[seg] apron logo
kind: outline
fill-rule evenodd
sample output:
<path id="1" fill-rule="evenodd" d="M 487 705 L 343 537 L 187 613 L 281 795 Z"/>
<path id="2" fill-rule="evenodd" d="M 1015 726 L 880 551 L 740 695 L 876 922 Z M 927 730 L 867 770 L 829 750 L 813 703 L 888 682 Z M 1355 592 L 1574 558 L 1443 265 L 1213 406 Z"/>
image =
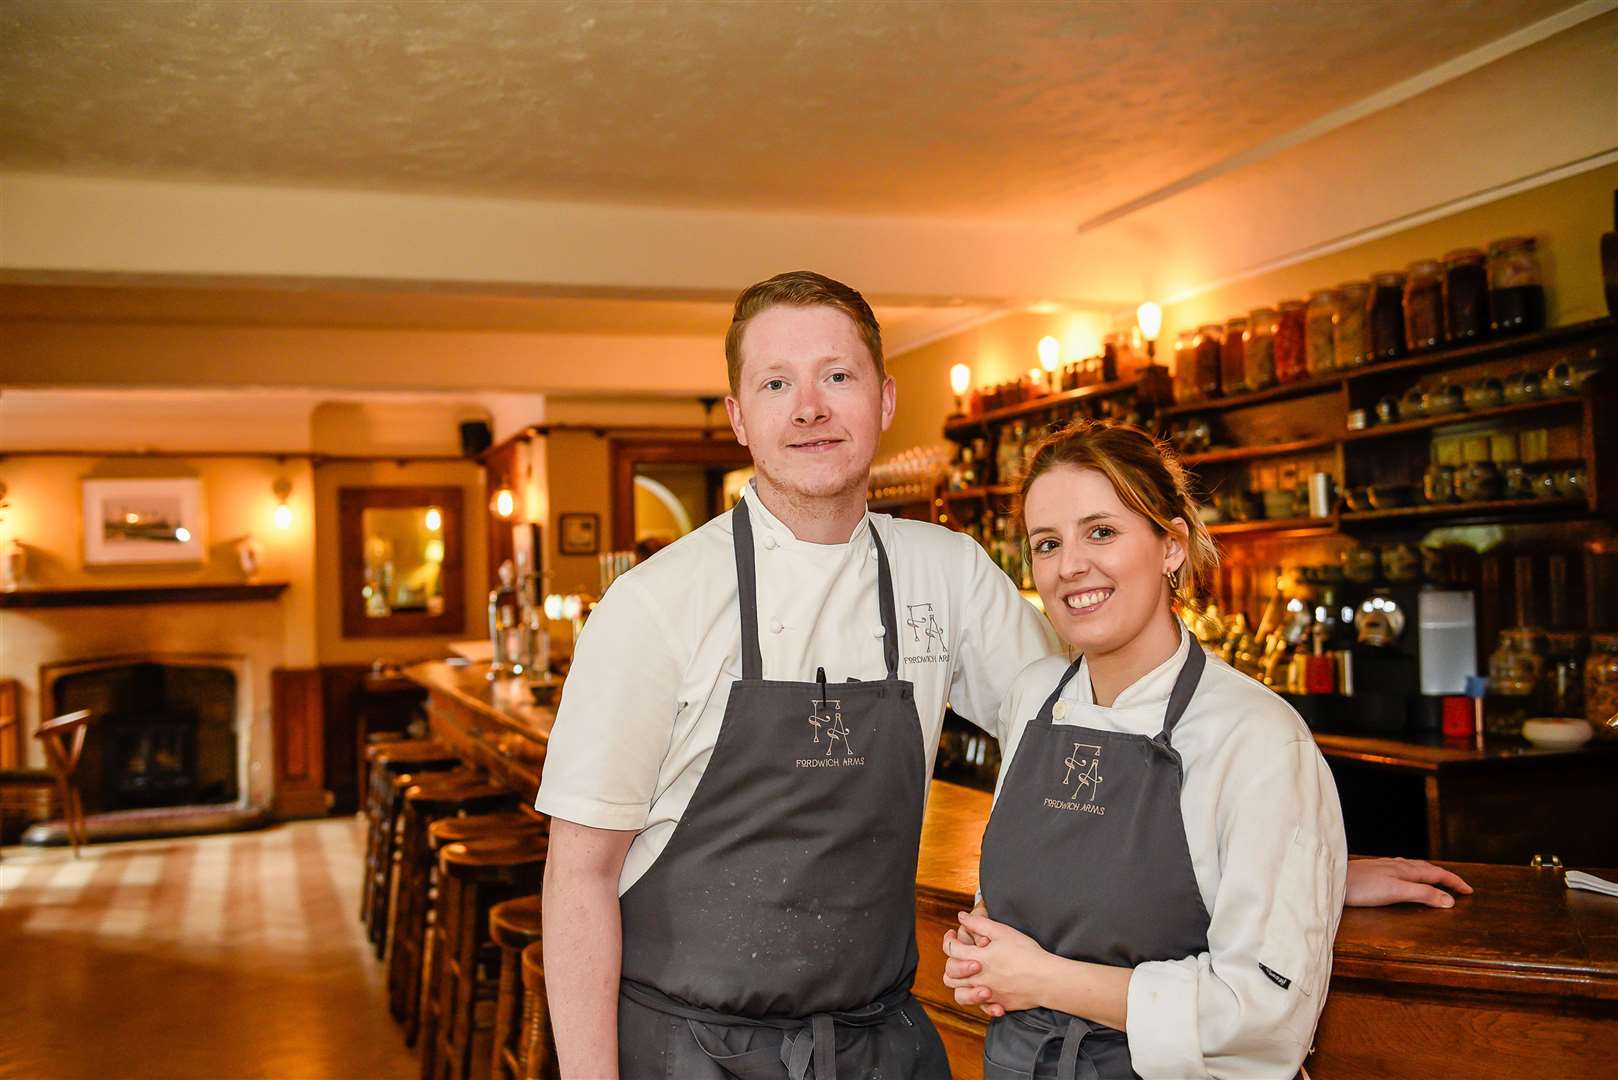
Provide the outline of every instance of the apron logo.
<path id="1" fill-rule="evenodd" d="M 1063 758 L 1061 763 L 1067 768 L 1062 783 L 1065 788 L 1071 785 L 1073 789 L 1071 797 L 1067 799 L 1044 798 L 1043 802 L 1046 807 L 1101 816 L 1105 814 L 1105 807 L 1095 802 L 1099 785 L 1104 779 L 1099 772 L 1100 745 L 1075 742 L 1072 751 Z"/>
<path id="2" fill-rule="evenodd" d="M 945 630 L 938 621 L 932 603 L 905 604 L 907 613 L 905 624 L 912 632 L 912 645 L 919 646 L 925 642 L 925 651 L 916 655 L 903 657 L 907 663 L 948 663 L 949 655 L 945 640 Z"/>
<path id="3" fill-rule="evenodd" d="M 824 741 L 826 751 L 821 756 L 797 759 L 796 768 L 817 768 L 851 766 L 863 766 L 865 762 L 864 756 L 854 756 L 849 741 L 850 732 L 844 724 L 840 699 L 811 699 L 811 714 L 808 719 L 813 734 L 812 743 L 818 746 Z M 841 757 L 834 756 L 839 742 L 843 748 Z"/>

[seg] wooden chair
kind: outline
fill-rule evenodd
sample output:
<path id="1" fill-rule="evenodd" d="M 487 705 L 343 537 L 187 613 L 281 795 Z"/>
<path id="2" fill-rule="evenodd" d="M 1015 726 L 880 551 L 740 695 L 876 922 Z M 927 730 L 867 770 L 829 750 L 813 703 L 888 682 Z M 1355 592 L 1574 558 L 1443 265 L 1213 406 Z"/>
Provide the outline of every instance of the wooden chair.
<path id="1" fill-rule="evenodd" d="M 68 837 L 76 859 L 82 843 L 87 843 L 82 802 L 73 778 L 80 759 L 92 714 L 87 709 L 52 718 L 41 724 L 34 736 L 42 741 L 49 767 L 45 769 L 17 768 L 0 769 L 0 788 L 29 788 L 54 787 L 61 805 Z M 21 721 L 14 715 L 0 716 L 0 738 L 8 728 L 16 727 Z M 5 809 L 0 802 L 0 814 Z"/>

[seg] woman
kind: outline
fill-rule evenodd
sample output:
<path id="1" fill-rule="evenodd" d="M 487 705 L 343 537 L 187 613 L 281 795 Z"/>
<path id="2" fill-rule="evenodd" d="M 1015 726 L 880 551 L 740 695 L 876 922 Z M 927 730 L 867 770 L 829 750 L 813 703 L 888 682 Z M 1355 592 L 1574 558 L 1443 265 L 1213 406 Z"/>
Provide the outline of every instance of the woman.
<path id="1" fill-rule="evenodd" d="M 1015 684 L 999 718 L 1005 761 L 982 848 L 980 907 L 946 937 L 946 979 L 961 1003 L 981 1006 L 992 1018 L 985 1051 L 985 1077 L 1293 1076 L 1307 1052 L 1326 991 L 1333 939 L 1344 900 L 1346 853 L 1341 813 L 1330 773 L 1298 715 L 1277 695 L 1205 653 L 1179 620 L 1179 611 L 1208 603 L 1218 558 L 1174 455 L 1137 428 L 1107 423 L 1080 423 L 1049 438 L 1034 452 L 1020 490 L 1034 578 L 1051 621 L 1081 659 L 1053 658 L 1030 665 Z"/>

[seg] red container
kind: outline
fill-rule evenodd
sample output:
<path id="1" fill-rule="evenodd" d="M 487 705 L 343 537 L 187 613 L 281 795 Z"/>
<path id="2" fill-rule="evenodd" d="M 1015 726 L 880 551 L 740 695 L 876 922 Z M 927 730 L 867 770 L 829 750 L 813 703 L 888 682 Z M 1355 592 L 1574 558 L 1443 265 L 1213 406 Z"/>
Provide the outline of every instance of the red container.
<path id="1" fill-rule="evenodd" d="M 1278 383 L 1288 383 L 1302 380 L 1308 376 L 1305 352 L 1306 303 L 1300 300 L 1290 300 L 1281 302 L 1274 342 L 1275 375 Z"/>

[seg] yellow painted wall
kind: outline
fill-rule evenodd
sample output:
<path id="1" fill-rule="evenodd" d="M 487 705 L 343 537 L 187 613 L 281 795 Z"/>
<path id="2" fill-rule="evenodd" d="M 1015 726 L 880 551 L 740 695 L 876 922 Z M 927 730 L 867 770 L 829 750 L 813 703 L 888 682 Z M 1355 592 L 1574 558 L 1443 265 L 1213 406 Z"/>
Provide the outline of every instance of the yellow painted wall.
<path id="1" fill-rule="evenodd" d="M 25 545 L 27 557 L 25 584 L 40 586 L 85 586 L 232 583 L 245 581 L 233 546 L 250 534 L 264 546 L 258 579 L 290 583 L 281 600 L 286 633 L 283 664 L 302 667 L 317 662 L 311 627 L 316 604 L 311 540 L 314 534 L 312 484 L 306 461 L 253 458 L 12 457 L 0 461 L 0 480 L 9 488 L 5 533 Z M 197 564 L 155 564 L 120 566 L 84 566 L 83 555 L 82 481 L 92 478 L 160 478 L 165 477 L 200 477 L 206 514 L 207 561 Z M 272 485 L 282 478 L 291 481 L 292 526 L 284 531 L 275 528 L 271 517 L 277 504 Z M 7 670 L 5 635 L 0 631 L 0 675 L 17 674 Z M 18 618 L 15 613 L 5 613 L 0 619 Z"/>
<path id="2" fill-rule="evenodd" d="M 1247 314 L 1248 310 L 1351 280 L 1364 280 L 1377 271 L 1401 269 L 1417 259 L 1441 257 L 1445 252 L 1463 247 L 1482 247 L 1492 240 L 1511 235 L 1537 236 L 1547 295 L 1547 320 L 1554 326 L 1606 316 L 1598 237 L 1613 227 L 1613 194 L 1618 185 L 1618 164 L 1589 171 L 1344 250 L 1218 288 L 1165 309 L 1159 354 L 1171 363 L 1174 335 L 1178 329 Z"/>
<path id="3" fill-rule="evenodd" d="M 1484 245 L 1498 237 L 1529 233 L 1539 238 L 1547 292 L 1547 317 L 1556 325 L 1603 317 L 1606 313 L 1599 259 L 1599 235 L 1613 228 L 1613 192 L 1618 186 L 1618 166 L 1607 166 L 1523 192 L 1328 255 L 1230 284 L 1166 308 L 1158 353 L 1160 361 L 1171 364 L 1173 336 L 1179 327 L 1219 320 L 1321 287 L 1328 287 L 1385 269 L 1399 269 L 1418 258 L 1439 256 L 1457 247 Z M 1005 380 L 1037 363 L 1036 342 L 1047 333 L 1063 336 L 1062 317 L 1019 314 L 977 327 L 889 360 L 889 369 L 898 383 L 898 416 L 881 445 L 881 455 L 941 439 L 942 423 L 954 408 L 947 375 L 952 364 L 963 361 L 973 368 L 975 386 Z M 1105 320 L 1096 318 L 1097 330 L 1104 329 Z"/>
<path id="4" fill-rule="evenodd" d="M 559 515 L 563 513 L 593 513 L 598 515 L 600 544 L 603 551 L 610 547 L 612 534 L 611 489 L 607 438 L 590 431 L 552 431 L 546 438 L 546 469 L 549 493 L 549 512 L 545 541 L 550 557 L 552 591 L 566 594 L 575 592 L 596 593 L 601 586 L 597 556 L 562 556 L 557 549 Z"/>

